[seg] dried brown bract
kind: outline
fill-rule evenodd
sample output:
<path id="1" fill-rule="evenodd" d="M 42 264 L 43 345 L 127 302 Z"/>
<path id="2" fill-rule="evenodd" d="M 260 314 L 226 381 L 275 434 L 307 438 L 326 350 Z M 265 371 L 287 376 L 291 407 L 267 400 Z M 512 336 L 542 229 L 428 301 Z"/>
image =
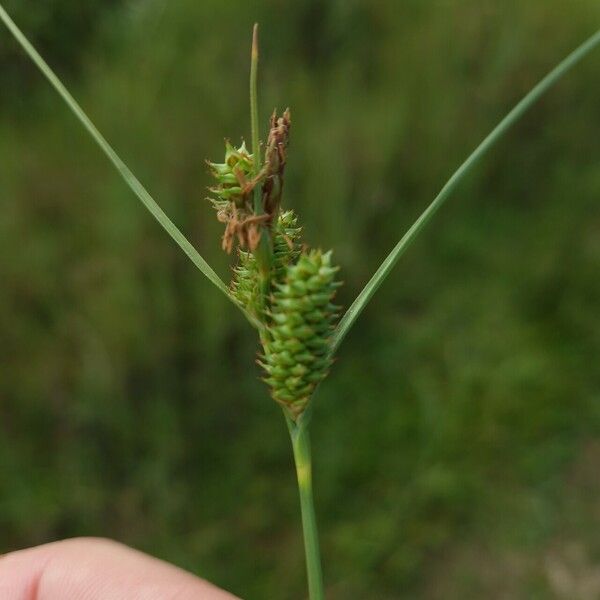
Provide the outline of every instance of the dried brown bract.
<path id="1" fill-rule="evenodd" d="M 287 157 L 287 149 L 291 124 L 290 110 L 286 109 L 282 116 L 278 117 L 275 110 L 271 117 L 270 127 L 265 154 L 265 177 L 263 185 L 263 207 L 265 212 L 272 217 L 278 213 L 283 190 L 284 174 Z"/>

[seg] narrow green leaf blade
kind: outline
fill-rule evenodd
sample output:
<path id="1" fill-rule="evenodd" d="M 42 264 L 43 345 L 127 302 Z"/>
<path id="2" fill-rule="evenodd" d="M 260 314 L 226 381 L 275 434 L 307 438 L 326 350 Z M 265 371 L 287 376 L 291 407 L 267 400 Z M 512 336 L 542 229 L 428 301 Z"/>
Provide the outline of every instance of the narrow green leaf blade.
<path id="1" fill-rule="evenodd" d="M 551 71 L 527 94 L 519 102 L 490 133 L 454 173 L 431 203 L 401 239 L 388 255 L 341 319 L 332 337 L 332 352 L 335 352 L 346 335 L 377 290 L 390 273 L 400 257 L 424 227 L 433 217 L 459 183 L 483 156 L 522 115 L 560 78 L 572 68 L 600 43 L 600 29 L 570 54 Z"/>
<path id="2" fill-rule="evenodd" d="M 0 18 L 27 54 L 40 70 L 108 158 L 112 163 L 126 183 L 156 220 L 203 274 L 232 301 L 235 303 L 226 285 L 182 233 L 168 217 L 110 145 L 56 75 L 32 45 L 0 4 Z"/>

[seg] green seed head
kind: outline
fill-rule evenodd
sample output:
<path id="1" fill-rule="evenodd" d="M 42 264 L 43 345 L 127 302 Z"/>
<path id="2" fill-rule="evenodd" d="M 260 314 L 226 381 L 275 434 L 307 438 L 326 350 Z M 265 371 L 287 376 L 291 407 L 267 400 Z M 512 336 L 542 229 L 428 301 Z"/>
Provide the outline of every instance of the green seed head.
<path id="1" fill-rule="evenodd" d="M 337 316 L 337 308 L 332 303 L 336 290 L 340 284 L 334 280 L 338 268 L 331 265 L 331 252 L 325 253 L 314 250 L 300 255 L 296 263 L 287 265 L 282 283 L 275 284 L 275 290 L 272 296 L 270 312 L 271 322 L 268 327 L 269 339 L 264 348 L 264 356 L 260 363 L 266 372 L 265 382 L 271 387 L 272 397 L 284 407 L 295 421 L 305 409 L 316 386 L 325 378 L 332 361 L 330 354 L 329 338 Z"/>
<path id="2" fill-rule="evenodd" d="M 297 218 L 291 210 L 279 214 L 278 218 L 273 228 L 273 255 L 271 281 L 271 285 L 284 280 L 286 267 L 296 261 L 301 252 L 299 239 L 301 230 L 297 223 Z M 260 296 L 260 272 L 255 255 L 240 249 L 238 253 L 238 263 L 233 270 L 233 279 L 231 285 L 232 294 L 240 305 L 260 320 L 264 320 L 264 315 L 260 314 L 261 301 Z"/>
<path id="3" fill-rule="evenodd" d="M 220 202 L 232 202 L 241 209 L 246 201 L 247 192 L 245 189 L 247 179 L 250 178 L 253 172 L 253 155 L 248 152 L 244 143 L 237 149 L 232 146 L 229 141 L 225 142 L 226 147 L 224 163 L 215 163 L 208 161 L 211 172 L 218 184 L 209 189 L 216 196 L 215 205 L 218 206 Z"/>

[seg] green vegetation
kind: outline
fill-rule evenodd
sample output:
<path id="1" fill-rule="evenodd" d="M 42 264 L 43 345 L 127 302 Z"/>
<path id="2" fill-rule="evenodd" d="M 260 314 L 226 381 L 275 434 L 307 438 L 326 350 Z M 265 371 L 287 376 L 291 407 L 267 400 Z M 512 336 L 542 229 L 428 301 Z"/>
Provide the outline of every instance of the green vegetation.
<path id="1" fill-rule="evenodd" d="M 597 143 L 598 57 L 594 55 L 538 105 L 458 191 L 453 204 L 413 248 L 342 347 L 329 384 L 319 390 L 313 434 L 317 498 L 331 598 L 397 598 L 404 589 L 409 597 L 555 597 L 559 592 L 547 566 L 561 561 L 582 577 L 600 549 L 593 535 L 594 457 L 598 452 L 600 374 L 593 364 L 600 350 Z M 27 110 L 5 111 L 0 126 L 1 221 L 0 226 L 0 390 L 2 422 L 0 533 L 8 548 L 77 533 L 110 535 L 186 566 L 249 598 L 302 596 L 303 576 L 289 453 L 278 415 L 247 359 L 255 350 L 242 317 L 163 238 L 52 95 L 41 86 L 26 99 Z M 295 107 L 294 164 L 289 166 L 286 203 L 301 212 L 306 235 L 335 250 L 346 280 L 339 299 L 348 306 L 375 267 L 463 158 L 508 108 L 600 20 L 596 2 L 578 2 L 565 25 L 558 2 L 533 2 L 505 13 L 468 2 L 459 9 L 424 3 L 380 3 L 377 11 L 364 3 L 331 3 L 322 15 L 316 3 L 299 3 L 288 9 L 187 2 L 166 8 L 142 3 L 137 13 L 116 9 L 109 20 L 122 26 L 101 31 L 85 62 L 76 95 L 177 223 L 226 278 L 225 262 L 213 246 L 219 233 L 201 201 L 210 179 L 202 162 L 217 147 L 224 132 L 234 135 L 247 120 L 245 96 L 238 93 L 245 66 L 245 33 L 255 17 L 264 22 L 267 66 L 264 106 L 288 103 Z M 573 568 L 562 541 L 578 547 L 579 563 Z"/>

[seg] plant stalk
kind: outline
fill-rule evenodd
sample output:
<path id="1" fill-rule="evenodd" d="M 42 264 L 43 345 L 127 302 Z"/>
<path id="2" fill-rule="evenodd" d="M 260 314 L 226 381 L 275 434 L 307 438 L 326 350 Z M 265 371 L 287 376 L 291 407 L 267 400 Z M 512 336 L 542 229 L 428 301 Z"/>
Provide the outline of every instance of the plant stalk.
<path id="1" fill-rule="evenodd" d="M 259 54 L 258 35 L 258 22 L 253 29 L 250 76 L 250 101 L 251 123 L 252 150 L 254 166 L 253 173 L 255 178 L 261 171 L 261 158 L 259 134 L 258 95 L 257 87 Z M 266 304 L 270 290 L 270 279 L 272 263 L 272 248 L 269 227 L 261 226 L 262 231 L 259 244 L 254 253 L 259 267 L 261 278 L 260 284 L 263 308 Z M 256 216 L 263 214 L 262 197 L 262 186 L 256 185 L 253 194 L 253 209 Z"/>
<path id="2" fill-rule="evenodd" d="M 259 51 L 258 40 L 258 22 L 253 27 L 253 34 L 251 54 L 250 89 L 251 128 L 252 151 L 254 156 L 254 167 L 255 175 L 260 172 L 261 166 L 261 161 L 259 135 L 258 97 L 257 88 Z"/>
<path id="3" fill-rule="evenodd" d="M 286 416 L 292 443 L 300 500 L 306 562 L 307 575 L 310 600 L 324 600 L 322 569 L 312 489 L 312 466 L 309 435 L 306 424 L 298 425 L 292 422 L 290 418 Z"/>

